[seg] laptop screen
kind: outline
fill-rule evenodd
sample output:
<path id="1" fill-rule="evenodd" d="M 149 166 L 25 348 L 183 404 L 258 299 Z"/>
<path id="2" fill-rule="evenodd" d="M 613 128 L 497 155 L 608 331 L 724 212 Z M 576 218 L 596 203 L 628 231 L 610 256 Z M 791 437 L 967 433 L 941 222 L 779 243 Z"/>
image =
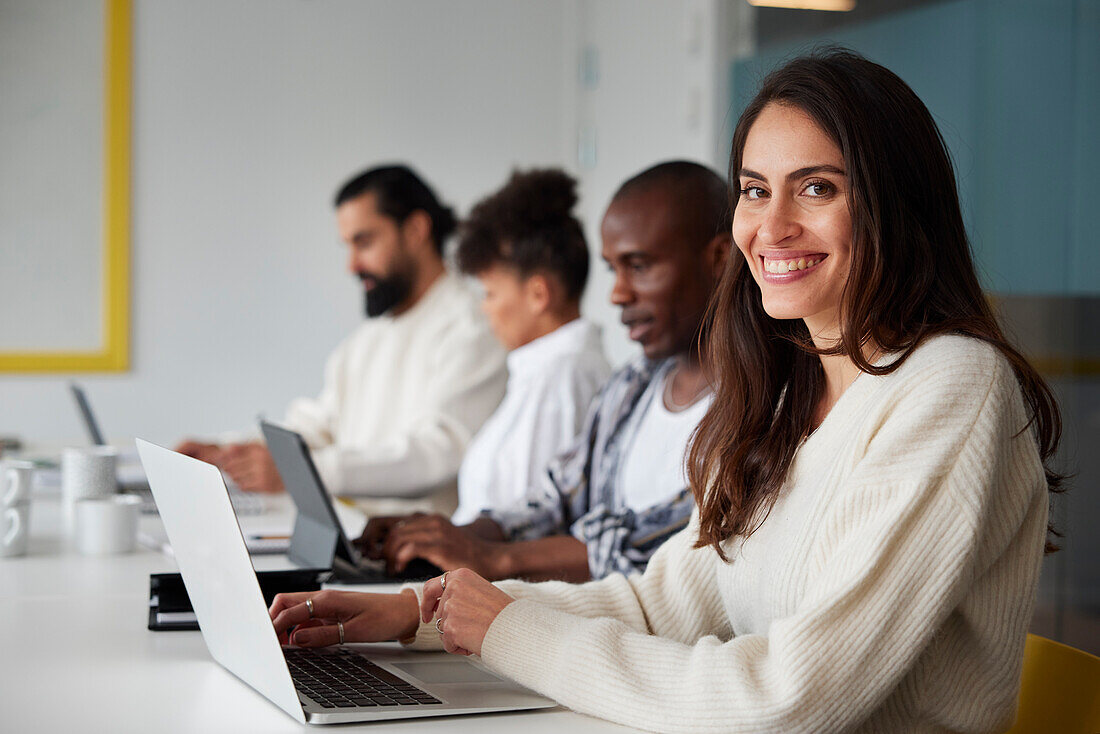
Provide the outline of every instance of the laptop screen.
<path id="1" fill-rule="evenodd" d="M 345 537 L 330 500 L 310 455 L 309 449 L 299 434 L 261 420 L 261 430 L 284 485 L 296 505 L 298 513 L 288 555 L 292 561 L 307 567 L 331 568 L 336 554 L 353 563 L 357 560 L 357 554 Z"/>
<path id="2" fill-rule="evenodd" d="M 70 390 L 76 402 L 91 441 L 94 445 L 101 446 L 106 445 L 105 441 L 93 414 L 91 410 L 90 405 L 82 388 L 75 383 L 69 383 Z"/>

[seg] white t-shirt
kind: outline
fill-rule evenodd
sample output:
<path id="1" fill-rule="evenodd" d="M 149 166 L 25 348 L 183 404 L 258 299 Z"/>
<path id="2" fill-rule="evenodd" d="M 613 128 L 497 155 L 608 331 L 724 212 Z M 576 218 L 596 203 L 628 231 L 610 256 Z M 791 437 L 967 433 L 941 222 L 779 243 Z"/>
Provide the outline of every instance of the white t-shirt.
<path id="1" fill-rule="evenodd" d="M 581 428 L 588 406 L 611 372 L 603 352 L 599 327 L 582 319 L 577 319 L 513 351 L 507 357 L 509 377 L 504 399 L 470 444 L 458 475 L 459 507 L 451 518 L 456 525 L 474 521 L 482 509 L 510 507 L 521 501 L 554 456 L 571 444 Z"/>
<path id="2" fill-rule="evenodd" d="M 470 440 L 501 401 L 506 383 L 505 352 L 491 333 L 475 296 L 456 275 L 443 274 L 411 309 L 397 316 L 385 315 L 365 320 L 332 354 L 326 366 L 323 390 L 316 399 L 298 399 L 289 406 L 285 425 L 301 433 L 312 450 L 314 460 L 330 493 L 354 496 L 370 514 L 397 514 L 419 510 L 452 513 L 457 504 L 456 475 Z"/>
<path id="3" fill-rule="evenodd" d="M 709 391 L 689 407 L 679 412 L 672 412 L 664 405 L 664 393 L 670 370 L 666 367 L 662 374 L 652 381 L 638 403 L 646 407 L 636 434 L 622 461 L 619 482 L 620 495 L 625 505 L 638 512 L 665 501 L 687 485 L 684 459 L 689 437 L 704 415 L 713 397 Z"/>

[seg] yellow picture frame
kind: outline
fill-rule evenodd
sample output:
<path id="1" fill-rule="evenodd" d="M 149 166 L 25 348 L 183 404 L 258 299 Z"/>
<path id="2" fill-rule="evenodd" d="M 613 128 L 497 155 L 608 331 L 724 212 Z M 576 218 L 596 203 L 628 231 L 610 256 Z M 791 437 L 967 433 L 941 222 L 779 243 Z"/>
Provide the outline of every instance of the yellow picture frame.
<path id="1" fill-rule="evenodd" d="M 121 372 L 129 369 L 130 355 L 130 185 L 131 147 L 131 51 L 132 17 L 131 0 L 105 0 L 104 70 L 103 243 L 103 283 L 102 287 L 103 343 L 97 351 L 48 351 L 0 352 L 0 373 L 84 372 Z"/>

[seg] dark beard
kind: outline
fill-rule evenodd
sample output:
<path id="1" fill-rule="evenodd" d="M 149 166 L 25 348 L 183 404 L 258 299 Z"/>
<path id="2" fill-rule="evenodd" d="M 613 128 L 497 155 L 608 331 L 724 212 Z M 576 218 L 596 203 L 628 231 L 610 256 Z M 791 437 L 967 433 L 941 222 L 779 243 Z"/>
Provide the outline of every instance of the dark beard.
<path id="1" fill-rule="evenodd" d="M 405 301 L 411 290 L 411 278 L 403 274 L 394 274 L 393 276 L 383 279 L 376 279 L 374 287 L 366 291 L 364 301 L 366 315 L 371 318 L 381 315 Z"/>

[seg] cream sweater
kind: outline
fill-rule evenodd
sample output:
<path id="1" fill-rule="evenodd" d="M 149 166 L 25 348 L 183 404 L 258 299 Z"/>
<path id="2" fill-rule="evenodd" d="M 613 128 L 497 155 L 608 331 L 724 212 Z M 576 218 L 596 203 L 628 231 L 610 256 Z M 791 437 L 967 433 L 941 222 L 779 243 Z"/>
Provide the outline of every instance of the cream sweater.
<path id="1" fill-rule="evenodd" d="M 1026 421 L 1022 399 L 1010 366 L 995 350 L 975 340 L 950 335 L 926 342 L 896 373 L 883 377 L 861 374 L 799 450 L 780 498 L 759 530 L 745 542 L 727 541 L 728 565 L 711 548 L 693 549 L 698 519 L 659 550 L 643 575 L 611 577 L 586 584 L 504 582 L 499 585 L 516 599 L 497 617 L 483 642 L 483 660 L 489 667 L 578 711 L 650 730 L 694 732 L 992 732 L 1004 730 L 1013 720 L 1025 635 L 1032 609 L 1046 529 L 1048 501 L 1042 466 Z M 421 627 L 414 646 L 438 646 L 438 635 L 429 623 Z"/>
<path id="2" fill-rule="evenodd" d="M 456 476 L 469 441 L 501 401 L 507 377 L 504 350 L 494 338 L 474 296 L 457 276 L 448 273 L 440 276 L 412 308 L 398 316 L 384 315 L 367 319 L 333 352 L 326 365 L 323 390 L 316 399 L 300 398 L 290 405 L 284 424 L 303 435 L 327 489 L 334 494 L 354 497 L 368 514 L 401 514 L 418 510 L 451 514 L 457 505 Z"/>

